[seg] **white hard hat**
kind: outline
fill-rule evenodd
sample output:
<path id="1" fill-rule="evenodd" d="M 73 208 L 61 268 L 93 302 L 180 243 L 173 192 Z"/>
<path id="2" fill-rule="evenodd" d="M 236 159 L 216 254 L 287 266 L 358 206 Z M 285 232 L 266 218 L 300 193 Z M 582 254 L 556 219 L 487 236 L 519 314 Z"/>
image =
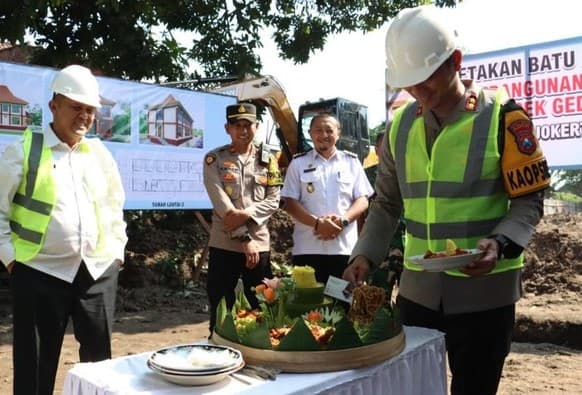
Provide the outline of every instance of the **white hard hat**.
<path id="1" fill-rule="evenodd" d="M 72 65 L 66 67 L 59 71 L 53 80 L 51 85 L 51 89 L 54 93 L 63 95 L 72 100 L 97 108 L 101 108 L 98 82 L 89 69 L 79 65 Z"/>
<path id="2" fill-rule="evenodd" d="M 427 80 L 449 57 L 457 48 L 456 32 L 445 25 L 445 21 L 434 6 L 419 6 L 419 7 L 403 9 L 398 13 L 389 26 L 386 37 L 386 48 L 387 82 L 389 86 L 396 88 L 403 88 L 412 86 Z"/>

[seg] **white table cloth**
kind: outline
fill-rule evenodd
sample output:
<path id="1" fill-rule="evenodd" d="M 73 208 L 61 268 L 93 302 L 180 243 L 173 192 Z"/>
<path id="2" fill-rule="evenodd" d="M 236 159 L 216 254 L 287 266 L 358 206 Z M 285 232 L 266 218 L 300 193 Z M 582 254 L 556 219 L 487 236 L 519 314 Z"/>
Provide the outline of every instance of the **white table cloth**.
<path id="1" fill-rule="evenodd" d="M 280 373 L 274 381 L 266 381 L 245 377 L 246 383 L 231 377 L 211 385 L 196 387 L 185 387 L 166 382 L 147 367 L 146 362 L 152 352 L 150 352 L 93 363 L 78 363 L 67 373 L 63 394 L 71 395 L 153 394 L 157 395 L 206 394 L 262 394 L 266 395 L 299 394 L 320 394 L 371 395 L 380 394 L 421 395 L 428 394 L 433 395 L 446 394 L 446 364 L 444 334 L 430 329 L 414 327 L 405 327 L 406 345 L 402 353 L 386 361 L 363 368 L 325 373 Z"/>

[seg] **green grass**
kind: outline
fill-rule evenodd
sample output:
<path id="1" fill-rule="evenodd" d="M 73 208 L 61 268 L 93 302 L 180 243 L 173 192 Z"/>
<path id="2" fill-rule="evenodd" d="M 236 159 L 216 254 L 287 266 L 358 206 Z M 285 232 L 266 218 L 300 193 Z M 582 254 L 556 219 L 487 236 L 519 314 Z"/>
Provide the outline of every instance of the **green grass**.
<path id="1" fill-rule="evenodd" d="M 552 194 L 552 198 L 559 200 L 567 201 L 572 202 L 582 202 L 582 197 L 572 193 L 568 192 L 555 192 Z"/>

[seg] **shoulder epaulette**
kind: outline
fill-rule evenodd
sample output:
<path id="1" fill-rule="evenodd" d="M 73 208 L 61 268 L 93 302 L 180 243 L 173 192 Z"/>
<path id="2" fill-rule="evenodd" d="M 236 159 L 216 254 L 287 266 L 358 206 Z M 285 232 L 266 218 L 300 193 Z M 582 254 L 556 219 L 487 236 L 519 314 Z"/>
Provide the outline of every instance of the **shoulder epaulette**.
<path id="1" fill-rule="evenodd" d="M 501 107 L 501 112 L 502 114 L 513 111 L 518 110 L 522 110 L 525 114 L 525 110 L 513 99 L 509 99 L 508 101 L 504 103 Z"/>
<path id="2" fill-rule="evenodd" d="M 312 151 L 311 148 L 310 150 L 306 150 L 308 151 L 301 152 L 294 154 L 293 158 L 296 158 L 301 157 Z"/>
<path id="3" fill-rule="evenodd" d="M 358 158 L 358 155 L 356 153 L 346 150 L 342 150 L 342 153 L 343 151 L 346 155 L 356 158 Z"/>

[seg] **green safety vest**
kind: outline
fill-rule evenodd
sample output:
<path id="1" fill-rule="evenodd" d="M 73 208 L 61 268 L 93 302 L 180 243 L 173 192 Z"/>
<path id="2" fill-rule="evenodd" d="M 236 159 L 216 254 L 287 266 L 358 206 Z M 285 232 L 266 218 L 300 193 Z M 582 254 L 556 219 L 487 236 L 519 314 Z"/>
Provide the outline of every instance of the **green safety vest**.
<path id="1" fill-rule="evenodd" d="M 467 249 L 475 248 L 477 241 L 490 236 L 493 229 L 506 214 L 509 207 L 509 198 L 504 188 L 500 166 L 500 155 L 497 141 L 500 110 L 505 91 L 500 90 L 493 96 L 480 91 L 478 107 L 481 111 L 464 111 L 456 122 L 443 128 L 433 145 L 430 158 L 427 154 L 425 124 L 417 102 L 410 103 L 395 112 L 390 132 L 390 145 L 397 169 L 399 184 L 403 200 L 406 225 L 405 267 L 411 270 L 422 270 L 419 266 L 406 259 L 412 256 L 424 254 L 427 250 L 442 251 L 446 249 L 446 239 L 452 239 L 460 248 Z M 517 269 L 523 266 L 523 254 L 516 258 L 498 260 L 497 265 L 490 274 Z M 449 270 L 446 274 L 467 277 L 457 270 Z"/>
<path id="2" fill-rule="evenodd" d="M 32 260 L 39 252 L 43 244 L 51 215 L 57 199 L 52 170 L 53 165 L 51 148 L 43 144 L 44 137 L 42 133 L 33 132 L 28 129 L 24 133 L 24 141 L 23 145 L 24 153 L 23 179 L 12 201 L 10 223 L 12 240 L 15 251 L 15 260 L 22 263 Z M 97 205 L 95 205 L 99 230 L 99 236 L 95 255 L 100 256 L 105 250 L 102 226 Z M 88 152 L 88 144 L 82 144 L 81 149 L 84 154 Z"/>

